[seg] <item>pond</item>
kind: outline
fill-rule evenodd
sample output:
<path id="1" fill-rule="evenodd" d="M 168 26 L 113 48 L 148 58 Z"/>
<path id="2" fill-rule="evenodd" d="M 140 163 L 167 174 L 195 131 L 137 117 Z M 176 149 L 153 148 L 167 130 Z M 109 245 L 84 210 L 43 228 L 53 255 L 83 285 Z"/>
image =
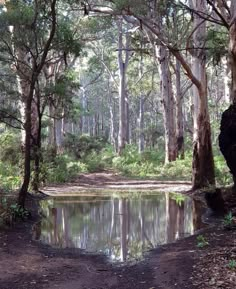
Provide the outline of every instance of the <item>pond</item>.
<path id="1" fill-rule="evenodd" d="M 44 217 L 41 222 L 39 231 L 34 237 L 45 243 L 54 246 L 62 248 L 78 248 L 86 250 L 88 252 L 100 252 L 106 254 L 111 261 L 117 261 L 121 262 L 138 260 L 142 259 L 144 253 L 149 250 L 155 248 L 160 245 L 173 242 L 178 239 L 191 235 L 202 227 L 200 210 L 201 206 L 190 198 L 180 194 L 174 193 L 138 193 L 126 193 L 100 196 L 94 195 L 69 198 L 55 198 L 47 199 L 41 202 L 41 207 Z"/>

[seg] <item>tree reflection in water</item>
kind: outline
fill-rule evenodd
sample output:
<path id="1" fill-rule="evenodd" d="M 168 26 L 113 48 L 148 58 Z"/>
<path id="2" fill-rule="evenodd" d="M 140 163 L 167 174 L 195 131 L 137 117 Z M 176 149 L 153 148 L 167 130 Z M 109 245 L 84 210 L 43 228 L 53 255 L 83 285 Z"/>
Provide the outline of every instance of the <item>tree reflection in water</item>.
<path id="1" fill-rule="evenodd" d="M 144 252 L 149 249 L 157 247 L 158 245 L 172 242 L 181 237 L 192 234 L 202 226 L 199 216 L 199 211 L 201 207 L 196 205 L 192 199 L 178 194 L 170 193 L 163 193 L 150 195 L 139 193 L 134 196 L 126 197 L 82 197 L 62 199 L 54 199 L 43 201 L 41 207 L 45 216 L 41 223 L 41 240 L 46 243 L 59 247 L 81 248 L 91 252 L 102 252 L 109 256 L 111 260 L 123 262 L 127 260 L 133 260 L 142 258 Z"/>

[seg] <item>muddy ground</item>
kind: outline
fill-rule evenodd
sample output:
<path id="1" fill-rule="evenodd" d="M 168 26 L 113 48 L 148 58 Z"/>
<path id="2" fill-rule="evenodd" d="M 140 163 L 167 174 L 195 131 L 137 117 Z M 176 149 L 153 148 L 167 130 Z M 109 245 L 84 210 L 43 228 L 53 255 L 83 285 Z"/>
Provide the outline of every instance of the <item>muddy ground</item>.
<path id="1" fill-rule="evenodd" d="M 135 289 L 172 289 L 197 288 L 201 289 L 216 288 L 236 289 L 236 266 L 229 266 L 236 257 L 235 230 L 226 231 L 219 226 L 206 229 L 202 233 L 209 244 L 202 248 L 197 247 L 196 235 L 171 244 L 165 245 L 148 253 L 142 262 L 124 266 L 112 264 L 103 256 L 86 254 L 78 249 L 55 249 L 32 239 L 32 228 L 37 220 L 37 199 L 30 197 L 28 201 L 28 206 L 33 213 L 29 221 L 16 223 L 12 227 L 6 228 L 0 232 L 0 289 L 50 289 L 54 288 L 61 289 Z M 95 183 L 99 182 L 101 186 L 104 181 L 95 176 L 81 176 L 80 183 L 84 186 L 91 186 L 87 179 L 92 179 Z M 125 181 L 117 178 L 117 182 Z M 111 180 L 116 182 L 116 176 Z"/>

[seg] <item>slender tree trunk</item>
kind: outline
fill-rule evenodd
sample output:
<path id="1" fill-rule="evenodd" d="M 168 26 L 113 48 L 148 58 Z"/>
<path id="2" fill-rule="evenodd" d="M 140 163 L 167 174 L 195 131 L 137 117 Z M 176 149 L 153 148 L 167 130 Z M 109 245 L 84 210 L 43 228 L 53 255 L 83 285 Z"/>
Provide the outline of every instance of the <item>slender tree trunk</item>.
<path id="1" fill-rule="evenodd" d="M 31 169 L 30 160 L 31 162 L 31 107 L 33 98 L 34 88 L 33 84 L 31 84 L 29 95 L 28 95 L 26 103 L 25 119 L 25 133 L 26 131 L 25 138 L 24 159 L 24 174 L 23 183 L 19 192 L 18 200 L 18 204 L 23 207 L 24 207 L 27 193 L 30 181 Z"/>
<path id="2" fill-rule="evenodd" d="M 144 96 L 143 91 L 140 92 L 139 103 L 139 116 L 138 121 L 139 135 L 138 139 L 139 149 L 139 153 L 142 153 L 144 150 Z M 142 46 L 142 42 L 141 45 L 141 52 L 139 72 L 139 78 L 141 79 L 143 75 L 143 68 L 144 64 L 143 61 Z"/>
<path id="3" fill-rule="evenodd" d="M 144 150 L 144 119 L 144 98 L 143 94 L 140 94 L 139 105 L 139 118 L 138 122 L 139 128 L 139 153 L 142 153 Z"/>
<path id="4" fill-rule="evenodd" d="M 48 138 L 49 146 L 56 152 L 57 147 L 56 142 L 56 125 L 57 119 L 55 117 L 55 109 L 51 103 L 49 103 L 49 114 L 51 121 L 51 122 L 49 126 L 49 140 Z"/>
<path id="5" fill-rule="evenodd" d="M 108 91 L 109 105 L 110 121 L 110 139 L 111 143 L 115 149 L 116 151 L 117 149 L 115 135 L 115 130 L 114 117 L 113 106 L 113 102 L 112 93 L 110 87 L 110 80 L 108 80 Z"/>
<path id="6" fill-rule="evenodd" d="M 34 144 L 33 149 L 34 147 L 34 177 L 32 182 L 33 190 L 36 192 L 38 192 L 39 188 L 40 178 L 40 170 L 41 150 L 41 137 L 42 121 L 41 104 L 41 97 L 39 88 L 37 85 L 37 89 L 35 91 L 35 97 L 34 97 L 36 109 L 35 114 L 36 112 L 37 117 L 37 121 L 34 125 L 34 126 L 37 125 L 34 130 L 38 129 L 35 132 L 34 137 Z"/>
<path id="7" fill-rule="evenodd" d="M 63 120 L 61 117 L 60 119 L 56 119 L 55 122 L 55 136 L 56 150 L 59 154 L 62 153 L 63 149 L 62 145 L 63 143 Z"/>
<path id="8" fill-rule="evenodd" d="M 126 89 L 125 96 L 125 111 L 126 127 L 126 144 L 129 144 L 131 139 L 130 133 L 131 135 L 130 128 L 130 112 L 129 103 L 127 90 Z"/>
<path id="9" fill-rule="evenodd" d="M 172 86 L 172 82 L 170 70 L 169 65 L 169 54 L 166 48 L 161 45 L 159 49 L 159 54 L 158 56 L 160 64 L 159 68 L 160 72 L 161 80 L 161 89 L 163 105 L 164 115 L 165 142 L 165 163 L 171 162 L 176 160 L 177 155 L 176 132 L 176 116 L 175 101 Z"/>
<path id="10" fill-rule="evenodd" d="M 177 155 L 182 159 L 184 159 L 184 124 L 183 119 L 184 121 L 183 110 L 183 97 L 181 89 L 181 79 L 180 68 L 180 64 L 178 60 L 176 60 L 176 105 L 177 113 L 176 111 L 177 117 L 176 133 L 177 143 Z"/>
<path id="11" fill-rule="evenodd" d="M 39 190 L 40 180 L 40 169 L 41 151 L 41 132 L 42 122 L 42 118 L 43 117 L 39 116 L 38 127 L 37 141 L 36 142 L 34 152 L 34 178 L 32 182 L 33 186 L 33 190 L 36 192 L 40 191 Z"/>
<path id="12" fill-rule="evenodd" d="M 228 67 L 228 62 L 227 58 L 225 58 L 222 60 L 224 71 L 224 99 L 225 103 L 230 104 L 231 100 L 230 102 L 230 88 L 231 78 L 229 74 L 230 74 L 229 71 L 231 71 L 230 67 Z"/>
<path id="13" fill-rule="evenodd" d="M 88 116 L 86 115 L 87 113 L 87 97 L 85 88 L 82 87 L 82 106 L 83 110 L 82 121 L 82 134 L 84 134 L 88 133 Z"/>
<path id="14" fill-rule="evenodd" d="M 124 46 L 123 43 L 123 18 L 119 18 L 117 22 L 119 34 L 118 39 L 118 55 L 119 77 L 119 125 L 118 148 L 118 154 L 121 154 L 128 140 L 127 141 L 128 122 L 127 115 L 128 117 L 127 110 L 127 98 L 126 100 L 127 94 L 126 96 L 127 90 L 126 73 L 128 65 L 129 59 L 129 54 L 128 50 L 129 46 L 129 38 L 130 38 L 128 33 L 126 33 L 126 45 L 125 43 L 126 48 L 125 53 L 123 51 Z M 125 55 L 125 59 L 123 59 L 123 54 L 126 54 Z"/>

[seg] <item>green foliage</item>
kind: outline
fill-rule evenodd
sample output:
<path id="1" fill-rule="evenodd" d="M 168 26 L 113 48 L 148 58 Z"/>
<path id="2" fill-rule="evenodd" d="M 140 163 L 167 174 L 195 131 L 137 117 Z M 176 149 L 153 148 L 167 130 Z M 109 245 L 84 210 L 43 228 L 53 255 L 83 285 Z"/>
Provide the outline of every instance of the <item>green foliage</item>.
<path id="1" fill-rule="evenodd" d="M 164 165 L 164 154 L 161 153 L 155 150 L 147 150 L 140 154 L 135 146 L 128 145 L 124 150 L 121 156 L 118 156 L 113 159 L 113 168 L 127 175 L 139 177 L 154 177 L 160 180 L 178 179 L 185 180 L 191 180 L 191 154 L 186 154 L 185 160 L 178 159 L 174 162 Z"/>
<path id="2" fill-rule="evenodd" d="M 67 54 L 71 53 L 76 56 L 79 56 L 81 51 L 81 44 L 79 40 L 78 42 L 78 35 L 75 34 L 75 31 L 73 31 L 73 24 L 67 16 L 66 18 L 59 21 L 58 26 L 58 27 L 54 41 L 55 43 L 55 47 L 59 50 L 63 51 Z"/>
<path id="3" fill-rule="evenodd" d="M 212 59 L 214 65 L 216 65 L 220 63 L 221 59 L 223 56 L 227 55 L 228 51 L 227 47 L 228 39 L 228 33 L 225 27 L 221 27 L 219 28 L 217 27 L 218 30 L 212 29 L 213 28 L 208 29 L 207 36 L 207 48 L 208 46 L 207 54 L 208 58 Z"/>
<path id="4" fill-rule="evenodd" d="M 86 135 L 78 136 L 73 134 L 67 133 L 67 134 L 64 141 L 64 145 L 67 152 L 72 154 L 78 159 L 85 157 L 89 154 L 94 151 L 98 153 L 105 147 L 107 142 L 105 138 L 101 137 L 93 137 Z"/>
<path id="5" fill-rule="evenodd" d="M 114 157 L 114 155 L 112 147 L 107 145 L 105 148 L 103 148 L 99 154 L 94 150 L 83 158 L 83 162 L 86 166 L 88 171 L 91 172 L 101 171 L 102 170 L 111 168 L 112 165 L 112 161 Z"/>
<path id="6" fill-rule="evenodd" d="M 21 180 L 20 173 L 21 161 L 21 157 L 22 157 L 20 144 L 21 144 L 20 140 L 20 136 L 10 131 L 6 131 L 0 135 L 0 188 L 7 192 L 15 189 L 19 187 Z"/>
<path id="7" fill-rule="evenodd" d="M 236 267 L 236 260 L 231 259 L 230 261 L 229 259 L 229 262 L 227 266 L 231 269 L 235 269 Z"/>
<path id="8" fill-rule="evenodd" d="M 23 219 L 24 219 L 28 218 L 30 214 L 28 210 L 20 206 L 16 203 L 11 205 L 10 205 L 9 209 L 10 211 L 11 217 L 12 215 L 13 220 L 20 219 L 18 218 Z"/>
<path id="9" fill-rule="evenodd" d="M 0 18 L 0 22 L 3 22 L 0 24 L 3 24 L 7 26 L 12 25 L 28 25 L 30 26 L 33 21 L 34 17 L 34 14 L 33 5 L 29 5 L 29 3 L 26 4 L 25 1 L 9 1 L 7 4 L 7 11 L 2 12 Z"/>
<path id="10" fill-rule="evenodd" d="M 70 157 L 68 155 L 64 154 L 65 155 L 60 155 L 56 156 L 54 160 L 50 162 L 46 162 L 46 161 L 42 164 L 41 169 L 40 178 L 43 183 L 64 183 L 71 180 L 77 176 L 80 171 L 81 173 L 81 166 L 79 162 L 75 161 Z"/>
<path id="11" fill-rule="evenodd" d="M 170 194 L 170 199 L 175 201 L 178 206 L 181 207 L 183 204 L 186 198 L 183 194 L 173 193 Z"/>
<path id="12" fill-rule="evenodd" d="M 18 205 L 15 200 L 15 197 L 1 197 L 0 200 L 0 226 L 7 225 L 12 225 L 13 222 L 18 220 L 19 219 L 24 220 L 30 217 L 30 212 L 27 210 Z"/>
<path id="13" fill-rule="evenodd" d="M 17 168 L 10 166 L 6 166 L 5 164 L 1 163 L 0 164 L 0 187 L 4 192 L 8 192 L 16 189 L 19 188 L 19 187 L 21 183 L 21 178 L 19 174 L 19 168 L 17 171 Z"/>
<path id="14" fill-rule="evenodd" d="M 22 155 L 21 152 L 21 146 L 20 135 L 18 135 L 10 131 L 7 131 L 1 134 L 0 135 L 0 161 L 9 164 L 13 166 L 19 164 L 20 159 Z"/>
<path id="15" fill-rule="evenodd" d="M 224 218 L 223 222 L 224 226 L 229 227 L 231 227 L 232 226 L 234 222 L 234 218 L 232 212 L 229 212 Z"/>
<path id="16" fill-rule="evenodd" d="M 209 245 L 208 241 L 206 239 L 203 235 L 199 235 L 198 237 L 197 235 L 197 246 L 198 248 L 202 248 Z"/>
<path id="17" fill-rule="evenodd" d="M 215 170 L 216 180 L 218 184 L 224 186 L 231 185 L 233 181 L 232 180 L 232 175 L 230 174 L 228 166 L 227 166 L 223 156 L 219 153 L 214 158 L 215 166 Z"/>

